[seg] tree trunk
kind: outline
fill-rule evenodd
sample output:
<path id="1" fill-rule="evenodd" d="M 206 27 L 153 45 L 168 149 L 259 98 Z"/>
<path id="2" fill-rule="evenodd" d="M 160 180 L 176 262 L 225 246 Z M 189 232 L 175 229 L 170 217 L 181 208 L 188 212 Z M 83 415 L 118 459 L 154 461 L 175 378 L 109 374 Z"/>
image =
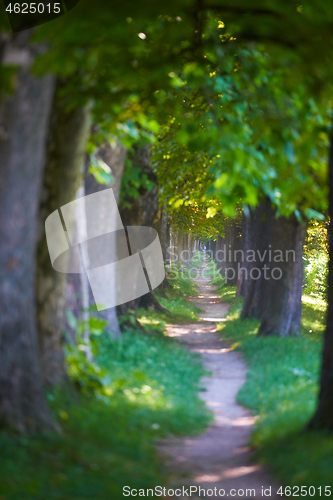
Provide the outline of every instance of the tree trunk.
<path id="1" fill-rule="evenodd" d="M 113 148 L 107 141 L 104 145 L 99 148 L 97 155 L 100 158 L 111 168 L 113 178 L 113 182 L 111 186 L 108 186 L 100 184 L 96 181 L 92 174 L 88 174 L 85 184 L 85 194 L 88 195 L 112 187 L 116 201 L 119 202 L 121 180 L 126 156 L 126 148 L 121 143 L 117 142 Z M 118 321 L 116 309 L 115 307 L 93 313 L 98 317 L 107 321 L 107 328 L 114 339 L 121 337 L 121 332 Z M 90 293 L 90 299 L 91 303 L 94 303 L 92 293 Z M 104 214 L 100 213 L 102 224 L 104 219 Z M 115 283 L 110 283 L 110 286 L 115 286 Z M 115 239 L 113 244 L 116 244 Z"/>
<path id="2" fill-rule="evenodd" d="M 146 174 L 148 179 L 157 184 L 150 190 L 141 187 L 139 191 L 139 196 L 135 199 L 125 197 L 127 202 L 130 204 L 130 207 L 120 207 L 120 213 L 124 226 L 136 225 L 141 226 L 152 226 L 158 210 L 158 194 L 157 179 L 151 168 L 150 159 L 150 146 L 148 145 L 142 147 L 136 146 L 133 147 L 133 151 L 129 156 L 134 168 L 140 169 L 142 174 Z"/>
<path id="3" fill-rule="evenodd" d="M 250 317 L 261 318 L 261 305 L 262 279 L 251 279 L 250 274 L 253 268 L 258 266 L 258 256 L 256 252 L 254 260 L 250 259 L 248 252 L 259 251 L 261 255 L 268 247 L 268 235 L 264 221 L 266 210 L 266 204 L 262 203 L 253 210 L 250 211 L 248 215 L 244 216 L 243 229 L 243 245 L 244 257 L 242 266 L 238 271 L 238 275 L 242 282 L 241 286 L 243 290 L 244 301 L 241 316 L 244 319 Z M 260 269 L 262 268 L 262 263 Z"/>
<path id="4" fill-rule="evenodd" d="M 317 407 L 315 414 L 309 423 L 308 428 L 333 430 L 333 254 L 333 231 L 330 227 L 329 235 L 330 257 L 329 266 L 328 289 L 328 304 L 327 319 L 322 357 L 322 364 L 320 382 L 320 388 Z M 329 212 L 330 220 L 333 221 L 333 133 L 332 131 L 329 165 L 329 184 L 330 188 L 329 197 Z"/>
<path id="5" fill-rule="evenodd" d="M 160 217 L 158 227 L 154 227 L 158 230 L 162 251 L 163 259 L 165 264 L 169 265 L 170 229 L 168 221 L 168 216 L 165 205 L 160 208 Z M 163 281 L 159 286 L 159 289 L 172 289 L 172 287 L 168 281 L 167 276 L 166 275 Z M 143 304 L 147 303 L 150 307 L 154 307 L 153 303 L 155 299 L 151 297 L 150 300 L 146 297 L 147 298 L 140 301 L 140 306 L 149 308 Z M 146 294 L 151 296 L 151 294 Z M 164 306 L 160 306 L 161 308 Z"/>
<path id="6" fill-rule="evenodd" d="M 209 242 L 209 247 L 212 257 L 215 261 L 220 274 L 225 277 L 225 283 L 232 286 L 237 284 L 238 278 L 238 266 L 241 262 L 241 252 L 243 247 L 242 234 L 241 228 L 238 219 L 231 219 L 225 221 L 225 232 L 224 237 L 219 236 L 217 240 Z"/>
<path id="7" fill-rule="evenodd" d="M 160 240 L 162 249 L 163 259 L 165 263 L 167 261 L 168 243 L 168 219 L 167 215 L 166 208 L 167 207 L 163 206 L 161 212 L 160 234 Z"/>
<path id="8" fill-rule="evenodd" d="M 225 284 L 233 286 L 237 284 L 238 276 L 238 266 L 241 261 L 240 252 L 243 246 L 242 243 L 242 239 L 241 228 L 238 220 L 230 220 L 226 221 L 225 228 L 225 268 L 224 272 L 225 278 Z"/>
<path id="9" fill-rule="evenodd" d="M 132 162 L 134 168 L 140 169 L 141 173 L 146 175 L 148 179 L 157 184 L 150 190 L 141 187 L 139 191 L 139 195 L 135 200 L 126 196 L 126 202 L 130 204 L 130 207 L 120 207 L 120 213 L 124 226 L 147 226 L 152 227 L 158 211 L 158 192 L 157 179 L 151 168 L 150 157 L 150 146 L 146 145 L 142 147 L 135 145 L 129 157 Z M 156 298 L 149 297 L 152 293 L 151 291 L 140 298 L 119 306 L 119 311 L 121 315 L 127 316 L 128 309 L 136 311 L 138 306 L 142 300 L 146 307 L 151 306 L 156 302 Z"/>
<path id="10" fill-rule="evenodd" d="M 241 271 L 237 270 L 238 277 L 237 278 L 237 282 L 236 297 L 240 296 L 244 296 L 245 292 L 245 286 L 247 282 L 244 279 L 244 270 L 242 267 L 246 266 L 246 262 L 244 258 L 242 258 L 241 266 L 242 264 Z M 246 248 L 250 249 L 251 247 L 250 240 L 249 242 L 250 235 L 248 231 L 248 220 L 250 219 L 243 214 L 242 225 L 242 249 L 245 255 Z"/>
<path id="11" fill-rule="evenodd" d="M 245 280 L 244 289 L 244 303 L 241 318 L 255 317 L 261 320 L 259 335 L 271 335 L 284 336 L 300 334 L 302 282 L 303 278 L 303 265 L 302 260 L 303 248 L 306 232 L 306 224 L 300 224 L 294 215 L 287 218 L 283 217 L 276 218 L 276 210 L 272 208 L 270 200 L 268 199 L 251 213 L 245 233 L 244 259 L 246 264 L 242 271 Z M 250 258 L 250 262 L 246 260 Z"/>
<path id="12" fill-rule="evenodd" d="M 68 111 L 58 93 L 66 83 L 58 81 L 56 94 L 53 103 L 51 121 L 48 138 L 40 215 L 42 225 L 50 214 L 64 205 L 74 200 L 83 177 L 83 169 L 85 148 L 89 130 L 89 107 L 75 109 Z M 62 333 L 64 326 L 64 320 L 66 289 L 67 275 L 56 271 L 52 267 L 46 242 L 45 230 L 43 232 L 38 246 L 37 263 L 37 305 L 40 349 L 44 385 L 50 386 L 62 381 L 65 375 L 64 358 L 62 344 Z"/>
<path id="13" fill-rule="evenodd" d="M 9 96 L 5 96 L 0 107 L 0 170 L 1 174 L 0 191 L 0 298 L 1 305 L 0 326 L 0 421 L 23 432 L 56 427 L 43 395 L 41 372 L 38 351 L 38 341 L 35 314 L 35 283 L 36 265 L 35 258 L 37 235 L 37 220 L 46 137 L 54 88 L 54 80 L 52 76 L 46 76 L 40 79 L 30 76 L 28 66 L 23 66 L 16 76 L 15 94 Z M 27 57 L 28 63 L 34 58 L 36 47 L 26 42 L 31 32 L 27 31 L 14 37 L 8 44 L 3 54 L 3 59 L 10 63 L 10 51 L 17 55 L 21 53 L 21 60 Z"/>

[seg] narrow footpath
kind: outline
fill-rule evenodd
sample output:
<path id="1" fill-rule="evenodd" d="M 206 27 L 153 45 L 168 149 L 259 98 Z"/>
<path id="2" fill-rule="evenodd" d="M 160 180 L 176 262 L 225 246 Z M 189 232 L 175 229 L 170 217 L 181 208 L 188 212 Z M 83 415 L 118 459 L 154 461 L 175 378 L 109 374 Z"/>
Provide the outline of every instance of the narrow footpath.
<path id="1" fill-rule="evenodd" d="M 200 295 L 190 300 L 203 310 L 200 323 L 184 325 L 169 325 L 166 333 L 194 352 L 200 353 L 206 369 L 212 372 L 212 376 L 203 378 L 201 386 L 206 388 L 206 392 L 199 393 L 214 413 L 214 424 L 201 435 L 193 438 L 169 438 L 160 442 L 159 449 L 172 475 L 172 487 L 191 485 L 200 487 L 207 491 L 217 489 L 217 495 L 213 494 L 210 498 L 221 498 L 218 493 L 220 489 L 225 491 L 225 497 L 236 498 L 261 498 L 282 499 L 276 493 L 280 485 L 275 483 L 267 469 L 253 460 L 253 453 L 249 445 L 250 437 L 255 425 L 256 417 L 236 402 L 236 396 L 246 379 L 246 366 L 239 353 L 230 349 L 230 345 L 220 340 L 216 330 L 216 322 L 224 321 L 228 310 L 228 305 L 221 302 L 219 296 L 215 292 L 215 287 L 209 284 L 210 279 L 199 277 L 196 281 Z M 192 499 L 204 498 L 203 493 L 200 498 L 198 494 L 192 494 Z M 189 498 L 185 495 L 179 498 Z M 261 494 L 264 489 L 266 495 Z"/>

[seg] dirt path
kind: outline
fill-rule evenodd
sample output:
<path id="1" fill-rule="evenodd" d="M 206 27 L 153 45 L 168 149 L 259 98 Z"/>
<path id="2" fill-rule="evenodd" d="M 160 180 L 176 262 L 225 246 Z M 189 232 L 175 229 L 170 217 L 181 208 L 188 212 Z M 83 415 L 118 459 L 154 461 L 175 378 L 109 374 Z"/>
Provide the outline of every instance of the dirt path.
<path id="1" fill-rule="evenodd" d="M 219 296 L 215 293 L 215 287 L 209 285 L 209 279 L 202 278 L 196 281 L 199 286 L 199 296 L 191 301 L 204 311 L 201 316 L 202 322 L 196 324 L 168 326 L 167 333 L 194 352 L 201 353 L 206 369 L 213 373 L 212 377 L 203 378 L 202 385 L 208 390 L 200 395 L 214 412 L 215 422 L 204 434 L 197 437 L 181 439 L 177 438 L 164 440 L 159 447 L 173 476 L 172 487 L 190 485 L 197 486 L 207 490 L 217 488 L 217 495 L 213 494 L 210 498 L 221 498 L 218 493 L 220 489 L 225 490 L 225 496 L 236 498 L 264 498 L 268 496 L 272 499 L 282 498 L 275 494 L 279 486 L 274 483 L 268 471 L 252 459 L 252 452 L 248 444 L 256 419 L 251 413 L 236 402 L 236 395 L 246 380 L 246 366 L 239 353 L 231 350 L 229 345 L 219 339 L 215 326 L 215 321 L 223 321 L 228 309 L 227 305 L 220 302 Z M 262 488 L 266 490 L 271 487 L 272 491 L 271 495 L 262 495 Z M 194 492 L 191 498 L 199 498 L 199 495 Z M 187 498 L 186 494 L 178 498 Z"/>

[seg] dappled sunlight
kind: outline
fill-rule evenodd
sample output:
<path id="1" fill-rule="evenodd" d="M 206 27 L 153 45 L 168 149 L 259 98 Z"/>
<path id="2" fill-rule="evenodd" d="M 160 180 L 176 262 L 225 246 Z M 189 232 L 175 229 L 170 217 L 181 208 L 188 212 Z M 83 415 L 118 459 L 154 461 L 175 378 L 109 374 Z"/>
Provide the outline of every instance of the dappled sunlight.
<path id="1" fill-rule="evenodd" d="M 200 316 L 200 318 L 202 321 L 213 322 L 223 322 L 227 320 L 223 317 L 214 317 L 204 316 Z"/>
<path id="2" fill-rule="evenodd" d="M 224 471 L 219 475 L 211 475 L 207 474 L 200 476 L 195 476 L 195 482 L 200 483 L 216 483 L 224 479 L 236 478 L 248 475 L 260 470 L 263 467 L 260 465 L 255 465 L 251 466 L 246 466 L 231 468 Z"/>
<path id="3" fill-rule="evenodd" d="M 211 348 L 195 348 L 194 351 L 198 353 L 205 354 L 217 354 L 230 352 L 233 349 L 229 348 L 221 348 L 223 349 L 215 348 L 217 349 Z"/>
<path id="4" fill-rule="evenodd" d="M 316 307 L 316 309 L 323 311 L 326 311 L 327 307 L 327 301 L 317 296 L 313 296 L 304 294 L 302 296 L 302 300 L 303 304 L 310 304 Z"/>
<path id="5" fill-rule="evenodd" d="M 230 418 L 222 415 L 218 415 L 214 418 L 216 418 L 216 424 L 220 426 L 239 427 L 254 426 L 258 418 L 257 416 L 250 416 L 235 418 Z M 209 407 L 217 407 L 224 406 L 220 403 L 217 403 L 208 401 L 207 403 Z"/>

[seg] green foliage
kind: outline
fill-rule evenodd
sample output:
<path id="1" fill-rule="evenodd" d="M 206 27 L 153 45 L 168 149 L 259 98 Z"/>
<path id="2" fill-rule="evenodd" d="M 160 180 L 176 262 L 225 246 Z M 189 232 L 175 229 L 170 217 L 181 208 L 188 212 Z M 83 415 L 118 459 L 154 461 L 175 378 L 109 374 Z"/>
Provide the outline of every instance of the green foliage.
<path id="1" fill-rule="evenodd" d="M 214 276 L 210 283 L 211 285 L 215 285 L 216 287 L 216 293 L 220 294 L 220 295 L 224 292 L 225 284 L 225 277 L 222 277 L 217 268 L 215 268 L 214 275 Z"/>
<path id="2" fill-rule="evenodd" d="M 174 288 L 180 295 L 175 294 L 173 290 L 166 290 L 163 295 L 157 295 L 159 301 L 170 313 L 172 318 L 172 322 L 178 321 L 179 323 L 192 322 L 198 321 L 198 315 L 201 311 L 199 308 L 187 301 L 185 297 L 182 297 L 183 293 L 187 297 L 187 293 L 190 289 L 189 283 L 182 281 L 182 284 L 180 288 Z M 191 297 L 197 293 L 195 289 L 195 293 L 190 293 Z"/>
<path id="3" fill-rule="evenodd" d="M 48 435 L 20 438 L 4 433 L 0 434 L 0 456 L 2 479 L 0 487 L 0 496 L 9 500 L 39 500 L 110 499 L 123 499 L 122 489 L 125 484 L 135 488 L 148 488 L 160 484 L 167 484 L 167 473 L 155 449 L 155 439 L 163 437 L 170 433 L 178 435 L 201 432 L 211 418 L 197 394 L 200 378 L 204 373 L 198 357 L 181 348 L 176 342 L 162 337 L 153 337 L 128 331 L 121 340 L 113 341 L 106 335 L 96 337 L 96 361 L 109 376 L 109 391 L 99 392 L 97 399 L 86 392 L 65 394 L 58 392 L 48 394 L 48 399 L 55 415 L 63 427 L 63 433 L 58 435 Z"/>
<path id="4" fill-rule="evenodd" d="M 178 134 L 177 139 L 181 145 L 172 152 L 171 163 L 179 165 L 181 176 L 182 168 L 181 161 L 184 143 L 192 154 L 205 150 L 209 172 L 205 176 L 209 179 L 206 194 L 222 203 L 224 214 L 234 215 L 236 202 L 240 201 L 251 206 L 256 205 L 262 193 L 269 197 L 284 215 L 300 210 L 309 218 L 315 215 L 314 209 L 325 211 L 327 191 L 326 181 L 330 118 L 327 112 L 328 102 L 314 101 L 306 84 L 290 79 L 292 60 L 284 59 L 282 66 L 278 66 L 264 50 L 255 46 L 243 46 L 233 43 L 228 46 L 216 46 L 216 64 L 211 63 L 203 78 L 202 89 L 199 99 L 195 98 L 195 87 L 197 80 L 189 75 L 182 96 L 186 103 L 186 110 L 169 126 Z M 198 162 L 190 168 L 195 172 L 201 169 Z M 160 161 L 163 170 L 170 160 L 166 157 L 165 162 Z M 211 188 L 211 174 L 216 178 Z"/>
<path id="5" fill-rule="evenodd" d="M 310 222 L 304 247 L 304 254 L 303 258 L 304 262 L 304 293 L 309 294 L 315 297 L 326 298 L 328 274 L 328 255 L 329 251 L 328 234 L 328 221 L 319 221 L 315 220 Z"/>
<path id="6" fill-rule="evenodd" d="M 69 309 L 66 310 L 67 322 L 74 333 L 75 339 L 72 338 L 70 332 L 65 331 L 65 335 L 67 339 L 65 346 L 65 358 L 68 375 L 77 388 L 84 392 L 92 394 L 101 394 L 109 391 L 110 380 L 107 372 L 101 368 L 94 358 L 96 351 L 96 338 L 104 333 L 107 322 L 93 315 L 94 308 L 90 308 L 89 313 L 88 320 L 84 319 L 78 320 Z M 89 331 L 89 335 L 85 334 Z"/>
<path id="7" fill-rule="evenodd" d="M 142 191 L 142 190 L 150 192 L 156 184 L 153 180 L 149 179 L 147 173 L 143 172 L 140 167 L 135 167 L 132 162 L 128 157 L 125 161 L 125 168 L 122 176 L 121 185 L 120 201 L 123 207 L 131 207 L 130 201 L 137 199 Z"/>
<path id="8" fill-rule="evenodd" d="M 214 177 L 208 168 L 213 161 L 206 152 L 198 151 L 192 153 L 182 144 L 177 141 L 176 133 L 181 124 L 174 125 L 175 118 L 171 118 L 167 124 L 162 128 L 158 136 L 159 142 L 153 149 L 152 160 L 152 166 L 157 176 L 159 184 L 159 194 L 160 204 L 165 206 L 172 218 L 173 227 L 185 232 L 193 234 L 196 238 L 212 238 L 223 232 L 223 223 L 222 204 L 206 194 L 209 187 L 213 186 Z"/>
<path id="9" fill-rule="evenodd" d="M 96 181 L 100 184 L 110 185 L 114 181 L 112 174 L 111 169 L 103 160 L 99 159 L 93 154 L 90 157 L 90 162 L 91 164 L 89 168 L 89 172 L 93 175 Z"/>
<path id="10" fill-rule="evenodd" d="M 150 326 L 152 330 L 165 325 L 166 322 L 194 322 L 198 320 L 198 314 L 201 310 L 188 301 L 186 297 L 197 296 L 197 288 L 192 279 L 188 268 L 179 263 L 170 266 L 166 266 L 166 272 L 168 281 L 172 289 L 167 288 L 157 289 L 156 296 L 158 300 L 169 312 L 168 318 L 164 313 L 148 313 L 143 309 L 139 309 L 138 316 L 139 321 L 146 328 Z"/>
<path id="11" fill-rule="evenodd" d="M 158 92 L 167 92 L 175 88 L 179 80 L 174 72 L 184 59 L 192 58 L 193 18 L 186 2 L 181 5 L 176 0 L 162 6 L 148 0 L 141 6 L 133 1 L 118 5 L 117 9 L 101 0 L 96 1 L 92 10 L 89 0 L 82 0 L 74 10 L 38 29 L 35 39 L 49 42 L 50 50 L 36 61 L 34 69 L 39 75 L 49 71 L 68 79 L 68 84 L 63 93 L 65 99 L 73 106 L 80 106 L 92 98 L 94 117 L 98 123 L 102 123 L 114 133 L 119 123 L 128 123 L 132 117 L 139 126 L 147 130 L 147 124 L 154 133 L 158 128 L 155 114 L 167 116 L 169 111 L 164 105 L 158 112 L 156 106 L 159 99 Z M 183 18 L 178 17 L 181 9 Z"/>
<path id="12" fill-rule="evenodd" d="M 197 295 L 197 288 L 193 281 L 191 274 L 191 263 L 188 267 L 180 262 L 175 262 L 170 265 L 166 265 L 166 274 L 167 278 L 173 289 L 173 295 L 184 296 L 193 296 Z"/>
<path id="13" fill-rule="evenodd" d="M 304 289 L 304 293 L 325 298 L 327 293 L 328 267 L 328 262 L 329 260 L 327 252 L 315 252 L 315 253 L 304 258 L 305 284 Z"/>
<path id="14" fill-rule="evenodd" d="M 227 321 L 220 325 L 221 335 L 243 353 L 249 369 L 246 383 L 239 392 L 238 399 L 241 404 L 250 408 L 254 413 L 259 415 L 255 432 L 252 437 L 252 444 L 257 448 L 256 452 L 261 461 L 268 462 L 285 485 L 299 485 L 316 486 L 331 485 L 333 438 L 323 433 L 301 433 L 314 412 L 316 404 L 322 344 L 321 340 L 325 322 L 325 303 L 317 298 L 303 296 L 302 338 L 257 337 L 259 322 L 255 320 L 238 320 L 243 298 L 233 298 Z M 234 288 L 226 287 L 226 296 L 234 295 Z"/>

